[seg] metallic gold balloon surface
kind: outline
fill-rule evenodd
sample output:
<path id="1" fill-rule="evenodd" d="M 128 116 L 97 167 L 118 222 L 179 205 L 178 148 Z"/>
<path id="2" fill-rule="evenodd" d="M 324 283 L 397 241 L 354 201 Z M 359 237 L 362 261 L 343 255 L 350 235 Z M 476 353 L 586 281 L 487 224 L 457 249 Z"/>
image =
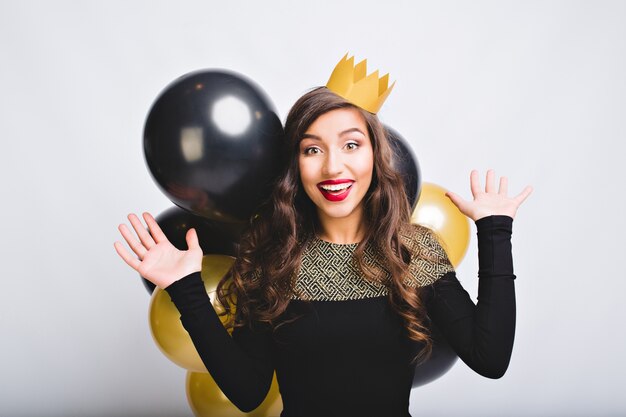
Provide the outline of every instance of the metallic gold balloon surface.
<path id="1" fill-rule="evenodd" d="M 411 222 L 423 225 L 428 227 L 436 232 L 444 249 L 445 249 L 451 262 L 455 267 L 459 265 L 467 250 L 469 242 L 469 234 L 470 230 L 468 218 L 462 213 L 458 209 L 445 194 L 447 190 L 435 184 L 423 182 L 422 185 L 421 193 L 416 207 L 411 217 Z"/>
<path id="2" fill-rule="evenodd" d="M 282 409 L 282 400 L 280 396 L 275 374 L 268 395 L 261 405 L 253 411 L 249 413 L 243 413 L 228 400 L 208 373 L 187 372 L 186 385 L 187 400 L 193 412 L 196 417 L 278 417 Z"/>
<path id="3" fill-rule="evenodd" d="M 180 321 L 180 314 L 173 303 L 168 293 L 157 287 L 152 296 L 149 311 L 149 319 L 151 331 L 154 341 L 165 356 L 173 362 L 187 370 L 199 372 L 206 372 L 206 368 L 202 362 L 196 350 L 190 337 Z M 205 255 L 203 258 L 201 276 L 214 308 L 219 312 L 221 306 L 216 302 L 215 291 L 218 282 L 228 271 L 234 261 L 233 257 L 222 255 Z M 226 317 L 219 317 L 224 321 Z"/>

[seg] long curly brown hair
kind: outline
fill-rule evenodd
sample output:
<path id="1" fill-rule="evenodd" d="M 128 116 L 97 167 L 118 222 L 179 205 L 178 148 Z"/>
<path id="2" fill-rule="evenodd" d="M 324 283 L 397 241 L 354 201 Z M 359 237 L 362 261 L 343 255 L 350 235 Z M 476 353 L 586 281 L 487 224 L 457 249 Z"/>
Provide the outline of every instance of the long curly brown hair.
<path id="1" fill-rule="evenodd" d="M 336 109 L 355 108 L 362 114 L 366 122 L 373 149 L 374 159 L 372 182 L 364 198 L 364 218 L 366 234 L 354 252 L 356 262 L 366 279 L 381 282 L 380 271 L 374 270 L 364 262 L 364 251 L 369 243 L 375 248 L 386 270 L 389 304 L 403 320 L 409 337 L 423 346 L 414 361 L 426 359 L 432 351 L 427 315 L 418 290 L 405 285 L 403 281 L 412 255 L 401 240 L 400 232 L 409 226 L 410 208 L 405 194 L 401 177 L 392 167 L 392 151 L 383 126 L 377 116 L 357 107 L 324 87 L 318 87 L 303 95 L 290 110 L 285 125 L 285 145 L 282 151 L 286 162 L 284 171 L 277 181 L 270 199 L 261 207 L 241 239 L 238 256 L 229 274 L 219 282 L 216 292 L 223 309 L 219 314 L 227 315 L 226 328 L 242 327 L 255 321 L 269 324 L 274 329 L 285 323 L 279 316 L 287 309 L 294 286 L 294 278 L 299 268 L 301 256 L 306 245 L 316 234 L 319 228 L 316 208 L 305 192 L 301 183 L 298 164 L 299 144 L 306 130 L 320 115 Z"/>

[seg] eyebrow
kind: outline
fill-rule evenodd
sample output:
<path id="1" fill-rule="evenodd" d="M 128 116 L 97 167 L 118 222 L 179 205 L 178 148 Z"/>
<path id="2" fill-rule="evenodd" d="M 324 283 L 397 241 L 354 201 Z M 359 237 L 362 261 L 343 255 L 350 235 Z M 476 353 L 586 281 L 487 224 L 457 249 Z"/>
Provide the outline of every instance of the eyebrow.
<path id="1" fill-rule="evenodd" d="M 339 136 L 342 136 L 348 133 L 356 132 L 360 133 L 365 136 L 365 134 L 361 129 L 354 127 L 355 128 L 350 128 L 340 132 Z M 307 133 L 305 133 L 300 140 L 310 138 L 308 139 L 322 140 L 319 136 Z"/>

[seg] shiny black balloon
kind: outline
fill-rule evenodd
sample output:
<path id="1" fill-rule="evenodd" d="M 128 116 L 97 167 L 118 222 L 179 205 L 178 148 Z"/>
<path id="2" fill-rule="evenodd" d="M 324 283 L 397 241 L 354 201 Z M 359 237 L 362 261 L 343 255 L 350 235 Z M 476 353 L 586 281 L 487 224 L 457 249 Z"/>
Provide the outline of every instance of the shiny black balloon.
<path id="1" fill-rule="evenodd" d="M 268 98 L 253 82 L 236 73 L 218 70 L 203 70 L 184 75 L 167 86 L 154 103 L 148 115 L 144 130 L 144 149 L 147 165 L 153 177 L 162 190 L 173 203 L 199 216 L 216 220 L 235 222 L 247 222 L 261 202 L 269 196 L 272 185 L 283 164 L 280 148 L 283 142 L 283 130 L 281 122 Z"/>
<path id="2" fill-rule="evenodd" d="M 186 233 L 191 228 L 195 228 L 198 236 L 200 246 L 205 254 L 218 254 L 236 256 L 239 238 L 240 228 L 232 227 L 238 223 L 223 224 L 196 216 L 178 207 L 171 207 L 154 218 L 168 239 L 174 246 L 180 250 L 187 250 L 188 246 L 186 242 Z M 146 279 L 142 277 L 143 283 L 149 293 L 153 292 L 155 285 Z"/>
<path id="3" fill-rule="evenodd" d="M 449 371 L 456 362 L 458 358 L 456 354 L 436 327 L 432 325 L 431 330 L 431 337 L 433 341 L 433 347 L 431 356 L 423 363 L 417 366 L 415 372 L 412 384 L 413 388 L 427 384 L 437 379 Z"/>
<path id="4" fill-rule="evenodd" d="M 403 177 L 405 189 L 411 208 L 411 212 L 415 208 L 421 191 L 421 171 L 416 157 L 407 141 L 396 131 L 388 126 L 385 126 L 386 134 L 390 141 L 394 153 L 392 161 L 393 166 Z"/>

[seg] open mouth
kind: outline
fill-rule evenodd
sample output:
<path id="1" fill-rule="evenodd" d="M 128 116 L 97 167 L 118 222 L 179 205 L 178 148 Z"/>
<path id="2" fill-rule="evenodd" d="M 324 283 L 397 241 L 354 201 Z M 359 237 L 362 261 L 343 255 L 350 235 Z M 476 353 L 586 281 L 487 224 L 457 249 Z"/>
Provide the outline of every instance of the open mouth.
<path id="1" fill-rule="evenodd" d="M 337 184 L 332 184 L 320 185 L 320 189 L 321 188 L 326 191 L 332 193 L 339 193 L 352 186 L 352 183 L 351 183 L 345 182 L 347 183 Z"/>
<path id="2" fill-rule="evenodd" d="M 318 188 L 322 194 L 327 200 L 332 201 L 340 201 L 346 198 L 350 191 L 354 181 L 346 181 L 337 183 L 333 183 L 329 181 L 330 182 L 326 182 L 318 184 Z"/>

